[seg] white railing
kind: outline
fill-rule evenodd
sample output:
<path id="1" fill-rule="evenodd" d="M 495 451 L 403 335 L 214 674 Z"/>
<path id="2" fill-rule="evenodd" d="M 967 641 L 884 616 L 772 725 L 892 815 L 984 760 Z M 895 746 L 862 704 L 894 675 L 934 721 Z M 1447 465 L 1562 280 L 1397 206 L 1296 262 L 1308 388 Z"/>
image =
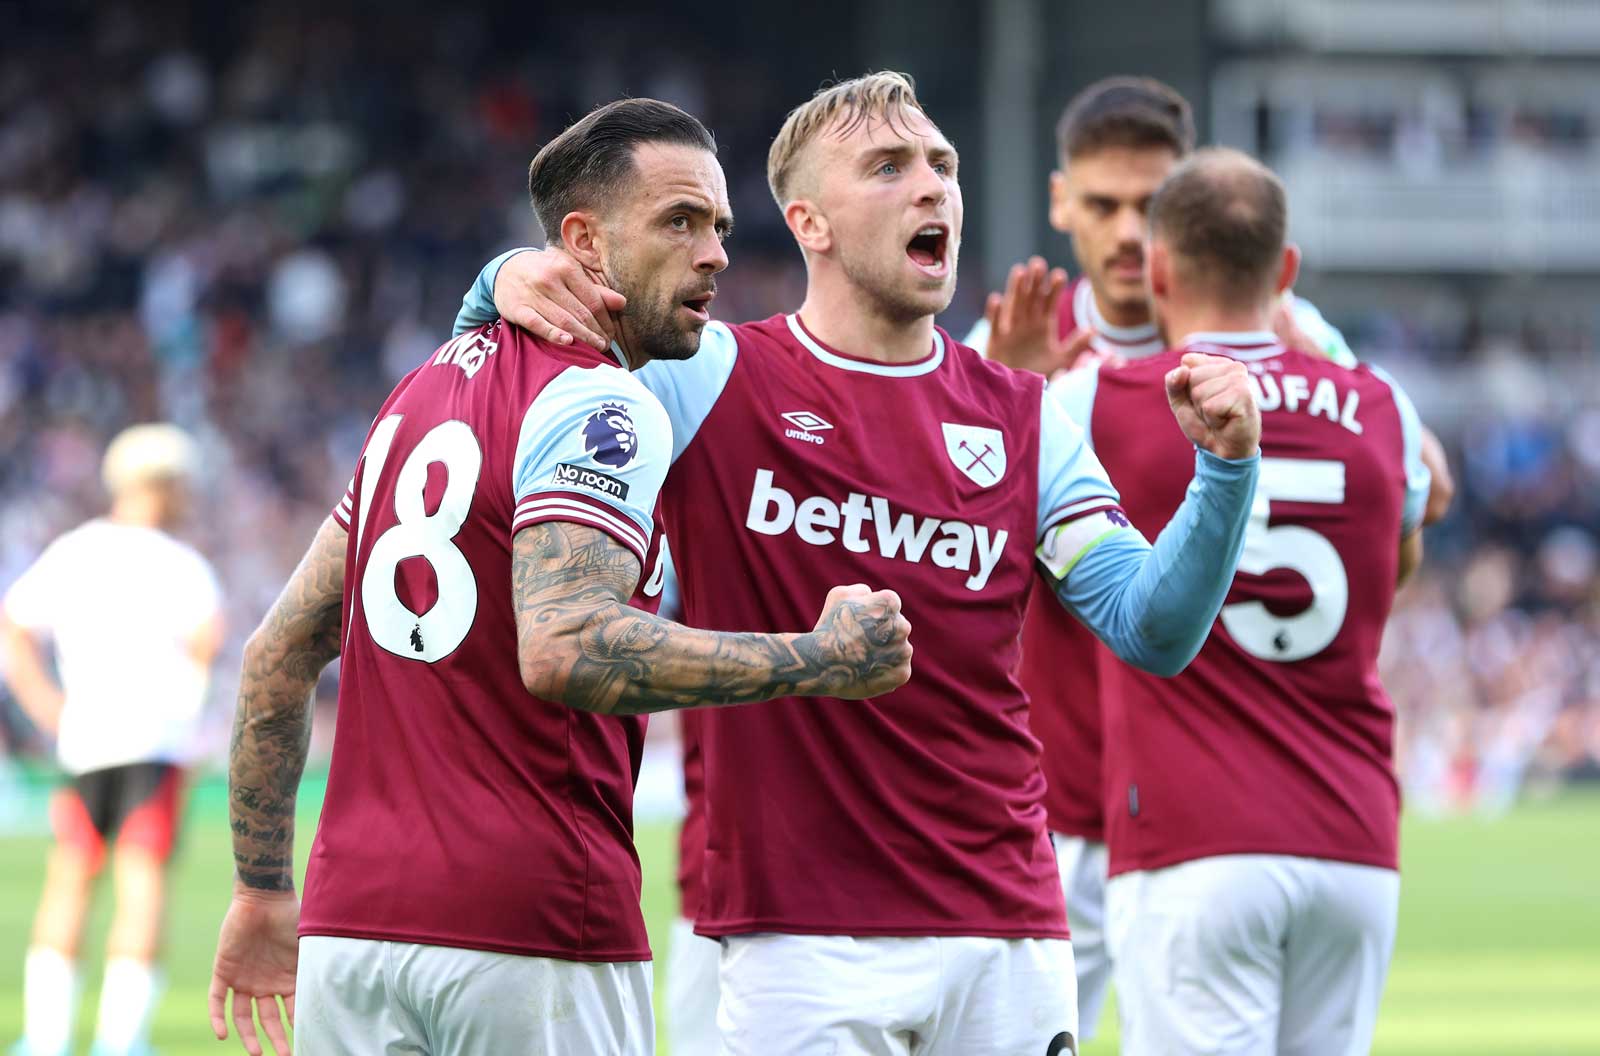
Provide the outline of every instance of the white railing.
<path id="1" fill-rule="evenodd" d="M 1292 235 L 1318 267 L 1334 269 L 1469 272 L 1600 271 L 1600 186 L 1594 161 L 1510 155 L 1488 162 L 1457 165 L 1422 178 L 1406 174 L 1387 162 L 1360 160 L 1308 151 L 1287 159 L 1270 159 L 1288 186 Z"/>
<path id="2" fill-rule="evenodd" d="M 1214 0 L 1211 23 L 1222 39 L 1245 45 L 1294 45 L 1320 51 L 1457 54 L 1600 54 L 1600 5 L 1590 0 Z"/>

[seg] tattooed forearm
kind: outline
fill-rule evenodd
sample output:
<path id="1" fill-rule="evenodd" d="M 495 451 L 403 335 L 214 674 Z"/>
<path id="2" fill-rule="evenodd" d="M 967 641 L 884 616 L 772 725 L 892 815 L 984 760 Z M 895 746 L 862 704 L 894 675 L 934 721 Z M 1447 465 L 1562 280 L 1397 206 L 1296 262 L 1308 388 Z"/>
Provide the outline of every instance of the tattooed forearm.
<path id="1" fill-rule="evenodd" d="M 246 646 L 230 751 L 230 822 L 237 875 L 245 886 L 261 890 L 293 890 L 293 823 L 297 788 L 305 763 L 311 729 L 311 696 L 322 669 L 339 654 L 342 595 L 347 533 L 330 518 L 323 526 L 290 581 Z"/>
<path id="2" fill-rule="evenodd" d="M 537 524 L 518 534 L 513 545 L 513 586 L 524 684 L 536 695 L 599 713 L 641 713 L 689 707 L 745 703 L 792 695 L 837 695 L 872 683 L 898 664 L 904 635 L 896 635 L 893 618 L 877 618 L 859 606 L 845 604 L 831 611 L 823 626 L 804 634 L 720 633 L 689 628 L 627 606 L 641 569 L 635 557 L 607 534 L 568 522 Z"/>

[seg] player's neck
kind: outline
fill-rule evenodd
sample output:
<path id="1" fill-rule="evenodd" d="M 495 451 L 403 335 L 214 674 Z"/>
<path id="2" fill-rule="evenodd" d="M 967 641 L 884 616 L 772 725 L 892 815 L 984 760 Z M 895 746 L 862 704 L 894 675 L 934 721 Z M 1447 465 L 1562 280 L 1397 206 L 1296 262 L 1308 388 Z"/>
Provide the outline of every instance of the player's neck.
<path id="1" fill-rule="evenodd" d="M 620 356 L 626 369 L 631 372 L 637 370 L 650 361 L 651 357 L 638 348 L 637 343 L 630 341 L 625 338 L 619 338 L 606 353 L 607 356 L 614 357 Z"/>
<path id="2" fill-rule="evenodd" d="M 934 319 L 931 315 L 907 321 L 887 318 L 861 293 L 851 286 L 831 290 L 812 282 L 799 312 L 803 326 L 820 342 L 846 355 L 889 363 L 909 363 L 927 358 L 933 347 Z"/>
<path id="3" fill-rule="evenodd" d="M 625 318 L 617 328 L 617 335 L 610 348 L 604 352 L 608 358 L 620 358 L 624 367 L 631 372 L 637 370 L 653 359 L 646 349 L 645 344 L 634 331 Z"/>
<path id="4" fill-rule="evenodd" d="M 1191 334 L 1248 333 L 1271 332 L 1271 310 L 1266 307 L 1227 307 L 1216 305 L 1196 304 L 1179 307 L 1169 304 L 1163 308 L 1163 330 L 1169 341 L 1182 342 Z"/>
<path id="5" fill-rule="evenodd" d="M 139 492 L 133 492 L 115 498 L 105 518 L 115 524 L 132 527 L 161 530 L 165 530 L 166 522 L 164 504 L 153 496 Z"/>

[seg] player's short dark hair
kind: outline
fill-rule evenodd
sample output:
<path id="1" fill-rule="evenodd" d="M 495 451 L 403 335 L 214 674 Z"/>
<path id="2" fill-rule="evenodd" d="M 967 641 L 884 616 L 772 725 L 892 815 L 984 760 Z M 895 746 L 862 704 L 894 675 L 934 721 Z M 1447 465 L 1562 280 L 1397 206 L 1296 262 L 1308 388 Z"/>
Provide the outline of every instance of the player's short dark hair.
<path id="1" fill-rule="evenodd" d="M 633 156 L 636 146 L 647 143 L 667 143 L 699 148 L 716 154 L 715 138 L 697 118 L 670 103 L 648 98 L 618 100 L 598 107 L 560 133 L 537 153 L 529 167 L 528 187 L 533 208 L 550 241 L 558 240 L 561 220 L 575 209 L 593 208 L 614 196 L 634 173 Z"/>
<path id="2" fill-rule="evenodd" d="M 1182 95 L 1168 85 L 1152 78 L 1121 76 L 1099 80 L 1075 96 L 1065 108 L 1057 124 L 1058 151 L 1063 163 L 1111 147 L 1138 148 L 1167 147 L 1181 158 L 1193 151 L 1196 137 L 1191 108 Z"/>
<path id="3" fill-rule="evenodd" d="M 1153 238 L 1163 241 L 1222 297 L 1245 299 L 1258 296 L 1263 287 L 1269 287 L 1278 274 L 1286 238 L 1287 210 L 1285 186 L 1271 170 L 1246 154 L 1226 147 L 1202 149 L 1175 167 L 1150 200 L 1148 217 Z"/>

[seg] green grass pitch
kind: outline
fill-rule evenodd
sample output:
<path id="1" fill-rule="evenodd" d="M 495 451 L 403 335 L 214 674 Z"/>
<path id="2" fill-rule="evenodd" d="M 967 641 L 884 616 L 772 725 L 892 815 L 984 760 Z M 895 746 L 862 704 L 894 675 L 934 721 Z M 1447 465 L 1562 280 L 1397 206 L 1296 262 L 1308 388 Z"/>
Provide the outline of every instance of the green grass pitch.
<path id="1" fill-rule="evenodd" d="M 1385 1056 L 1430 1056 L 1471 1052 L 1534 1054 L 1600 1054 L 1600 796 L 1590 792 L 1524 805 L 1503 819 L 1407 820 L 1404 829 L 1404 869 L 1399 937 L 1374 1051 Z M 175 875 L 169 923 L 168 988 L 159 1012 L 153 1040 L 161 1056 L 242 1052 L 232 1037 L 225 1047 L 209 1036 L 204 999 L 216 933 L 229 893 L 229 856 L 222 790 L 214 780 L 196 790 Z M 22 960 L 42 873 L 44 836 L 0 837 L 0 1046 L 6 1046 L 20 1034 Z M 642 825 L 638 837 L 645 870 L 644 908 L 659 955 L 664 953 L 666 926 L 675 907 L 672 874 L 673 828 L 667 824 Z M 103 891 L 90 926 L 85 991 L 77 1033 L 81 1052 L 88 1046 L 98 990 L 98 954 L 108 916 Z M 309 781 L 304 795 L 299 840 L 302 862 L 312 834 L 318 787 Z M 1086 1056 L 1108 1056 L 1116 1051 L 1114 1023 L 1106 1035 L 1085 1047 Z"/>

